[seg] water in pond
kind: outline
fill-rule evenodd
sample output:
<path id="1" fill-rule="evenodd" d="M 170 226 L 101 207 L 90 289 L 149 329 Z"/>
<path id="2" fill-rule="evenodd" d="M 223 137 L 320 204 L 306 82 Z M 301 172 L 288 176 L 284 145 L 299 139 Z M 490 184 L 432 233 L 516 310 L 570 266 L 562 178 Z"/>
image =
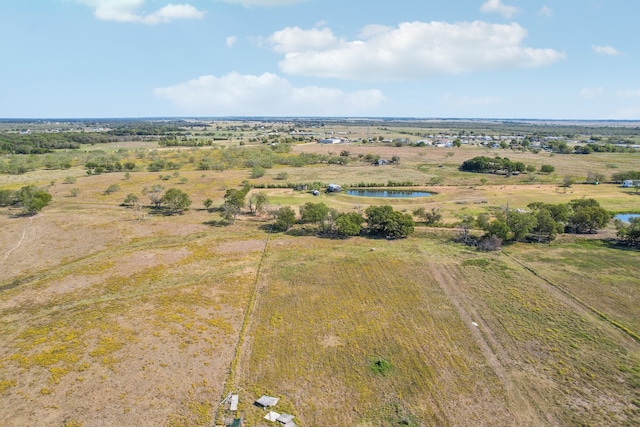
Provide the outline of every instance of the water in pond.
<path id="1" fill-rule="evenodd" d="M 384 190 L 352 189 L 346 191 L 346 194 L 354 196 L 365 197 L 392 198 L 406 198 L 423 197 L 430 196 L 433 194 L 425 191 L 403 190 Z"/>
<path id="2" fill-rule="evenodd" d="M 624 222 L 629 222 L 630 218 L 633 218 L 640 217 L 640 214 L 616 214 L 614 217 L 614 219 L 616 219 L 620 220 Z"/>

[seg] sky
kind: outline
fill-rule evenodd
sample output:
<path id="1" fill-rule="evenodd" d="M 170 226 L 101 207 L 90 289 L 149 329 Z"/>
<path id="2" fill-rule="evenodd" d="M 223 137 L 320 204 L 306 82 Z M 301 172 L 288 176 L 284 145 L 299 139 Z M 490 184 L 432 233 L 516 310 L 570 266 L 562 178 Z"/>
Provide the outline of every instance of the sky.
<path id="1" fill-rule="evenodd" d="M 567 120 L 640 120 L 640 3 L 636 0 L 143 0 L 1 0 L 0 9 L 0 118 L 77 118 L 283 116 L 550 119 Z"/>

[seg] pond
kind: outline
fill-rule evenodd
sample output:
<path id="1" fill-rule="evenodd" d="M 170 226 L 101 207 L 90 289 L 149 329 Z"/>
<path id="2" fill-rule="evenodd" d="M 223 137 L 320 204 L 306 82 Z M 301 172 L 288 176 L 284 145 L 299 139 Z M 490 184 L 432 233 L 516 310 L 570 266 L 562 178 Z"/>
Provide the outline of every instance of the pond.
<path id="1" fill-rule="evenodd" d="M 640 214 L 616 214 L 614 217 L 614 219 L 616 219 L 620 220 L 624 222 L 629 222 L 631 217 L 632 218 L 640 217 Z"/>
<path id="2" fill-rule="evenodd" d="M 425 197 L 430 196 L 433 194 L 425 191 L 403 190 L 393 190 L 371 189 L 352 189 L 345 192 L 348 195 L 362 197 L 394 198 L 406 198 Z"/>

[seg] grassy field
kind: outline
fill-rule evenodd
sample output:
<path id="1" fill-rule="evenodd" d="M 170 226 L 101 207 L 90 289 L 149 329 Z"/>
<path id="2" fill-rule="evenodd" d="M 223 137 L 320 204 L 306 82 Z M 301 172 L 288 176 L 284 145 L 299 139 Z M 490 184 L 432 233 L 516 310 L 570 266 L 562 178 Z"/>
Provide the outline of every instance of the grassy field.
<path id="1" fill-rule="evenodd" d="M 323 202 L 342 211 L 362 211 L 372 204 L 388 204 L 408 213 L 417 207 L 440 208 L 448 225 L 466 215 L 525 206 L 534 201 L 557 203 L 585 197 L 595 197 L 608 211 L 638 212 L 638 195 L 615 184 L 559 186 L 564 176 L 586 177 L 588 171 L 606 173 L 637 168 L 638 154 L 559 155 L 504 152 L 475 147 L 455 148 L 297 145 L 293 152 L 336 154 L 347 148 L 353 160 L 348 165 L 274 166 L 262 178 L 250 179 L 251 168 L 198 171 L 199 160 L 222 158 L 224 149 L 155 149 L 152 143 L 140 143 L 122 155 L 138 165 L 136 172 L 88 175 L 81 166 L 62 171 L 37 170 L 20 175 L 0 175 L 0 187 L 14 189 L 29 184 L 44 186 L 53 196 L 52 204 L 33 217 L 18 216 L 15 208 L 0 208 L 0 424 L 11 426 L 132 425 L 209 426 L 225 417 L 218 404 L 229 390 L 240 391 L 240 412 L 249 426 L 271 426 L 252 402 L 264 393 L 282 398 L 275 410 L 293 414 L 300 426 L 352 425 L 357 426 L 598 425 L 612 426 L 640 424 L 640 343 L 632 337 L 640 334 L 637 308 L 640 304 L 640 253 L 612 245 L 613 227 L 589 238 L 562 237 L 550 245 L 514 244 L 497 253 L 480 253 L 452 241 L 455 229 L 421 229 L 409 239 L 390 241 L 360 237 L 344 240 L 270 233 L 268 216 L 241 215 L 233 225 L 222 225 L 218 211 L 203 210 L 205 198 L 220 206 L 225 191 L 244 182 L 278 184 L 277 173 L 287 171 L 289 183 L 318 181 L 350 185 L 360 182 L 415 181 L 418 188 L 435 192 L 431 197 L 416 199 L 366 199 L 341 194 L 316 196 L 286 188 L 263 189 L 271 206 Z M 130 192 L 149 203 L 142 191 L 156 185 L 183 189 L 194 203 L 184 215 L 167 216 L 120 206 Z M 476 155 L 500 155 L 535 165 L 553 164 L 557 172 L 506 177 L 459 172 L 459 163 Z M 181 162 L 180 171 L 143 172 L 152 157 Z M 400 157 L 400 164 L 375 167 L 356 159 L 368 153 Z M 111 155 L 124 147 L 100 147 Z M 104 194 L 111 185 L 119 186 L 113 194 Z"/>
<path id="2" fill-rule="evenodd" d="M 638 343 L 570 300 L 505 255 L 483 256 L 426 234 L 419 238 L 393 242 L 353 239 L 346 242 L 305 238 L 275 238 L 271 243 L 251 331 L 253 340 L 242 362 L 240 388 L 250 402 L 262 394 L 276 394 L 283 397 L 282 411 L 297 414 L 306 425 L 341 425 L 386 426 L 405 422 L 411 425 L 530 425 L 633 425 L 639 421 L 640 367 Z M 385 374 L 376 373 L 371 364 L 377 357 L 389 361 L 392 366 Z M 250 425 L 259 425 L 260 411 L 245 409 Z M 521 256 L 522 247 L 511 248 L 512 256 Z M 637 289 L 637 280 L 626 284 Z M 634 266 L 630 275 L 639 273 Z"/>

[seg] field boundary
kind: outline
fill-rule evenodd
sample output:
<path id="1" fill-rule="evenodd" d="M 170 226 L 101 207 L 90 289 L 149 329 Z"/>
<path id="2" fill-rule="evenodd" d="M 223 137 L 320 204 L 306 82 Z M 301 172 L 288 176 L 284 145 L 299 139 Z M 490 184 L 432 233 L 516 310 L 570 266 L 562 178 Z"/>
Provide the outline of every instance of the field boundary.
<path id="1" fill-rule="evenodd" d="M 616 328 L 630 337 L 637 342 L 640 343 L 640 335 L 637 334 L 624 325 L 617 321 L 612 319 L 605 313 L 597 309 L 560 285 L 553 282 L 510 254 L 503 252 L 503 254 L 526 270 L 530 272 L 537 277 L 541 279 L 546 283 L 554 288 L 574 302 Z"/>
<path id="2" fill-rule="evenodd" d="M 228 394 L 233 391 L 235 379 L 235 373 L 241 357 L 245 340 L 246 333 L 253 314 L 257 297 L 260 279 L 264 261 L 266 257 L 271 236 L 273 229 L 273 225 L 267 234 L 264 246 L 257 269 L 253 288 L 249 297 L 244 317 L 237 342 L 234 351 L 234 355 L 230 364 L 229 373 L 224 385 L 221 400 L 216 410 L 216 418 L 213 422 L 214 426 L 220 424 L 216 421 L 222 419 L 223 409 L 222 403 Z"/>

